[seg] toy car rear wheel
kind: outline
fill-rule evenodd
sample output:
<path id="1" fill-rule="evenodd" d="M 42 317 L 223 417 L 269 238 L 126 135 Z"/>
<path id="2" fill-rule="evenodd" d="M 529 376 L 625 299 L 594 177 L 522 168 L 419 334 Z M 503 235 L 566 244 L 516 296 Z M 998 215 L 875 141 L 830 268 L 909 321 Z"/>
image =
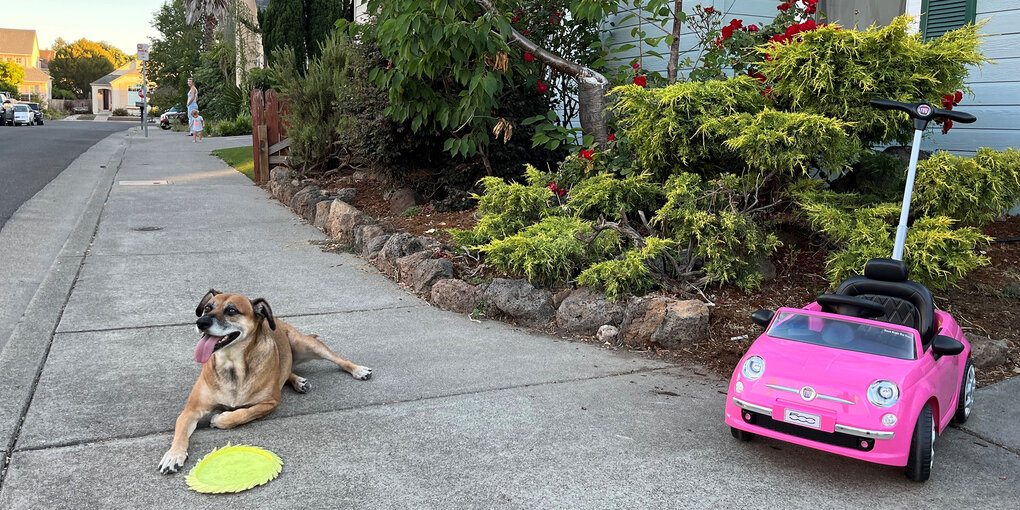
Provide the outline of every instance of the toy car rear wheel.
<path id="1" fill-rule="evenodd" d="M 919 415 L 913 433 L 907 463 L 905 467 L 905 473 L 907 477 L 916 482 L 923 482 L 929 479 L 933 462 L 934 453 L 935 427 L 931 405 L 926 404 Z"/>
<path id="2" fill-rule="evenodd" d="M 974 400 L 974 393 L 976 386 L 976 378 L 975 369 L 970 359 L 968 359 L 965 365 L 960 388 L 957 404 L 957 408 L 953 419 L 953 423 L 960 424 L 965 423 L 969 417 L 971 413 Z"/>
<path id="3" fill-rule="evenodd" d="M 731 427 L 731 435 L 735 438 L 741 441 L 750 441 L 754 439 L 755 435 L 754 433 L 749 432 L 739 429 L 735 427 Z"/>

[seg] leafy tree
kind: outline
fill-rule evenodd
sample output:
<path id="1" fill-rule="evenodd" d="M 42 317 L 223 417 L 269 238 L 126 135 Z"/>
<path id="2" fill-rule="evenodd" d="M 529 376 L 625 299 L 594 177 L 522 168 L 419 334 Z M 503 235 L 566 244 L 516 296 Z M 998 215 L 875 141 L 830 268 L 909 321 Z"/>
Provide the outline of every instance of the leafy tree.
<path id="1" fill-rule="evenodd" d="M 153 38 L 150 50 L 150 59 L 147 70 L 151 80 L 155 81 L 160 93 L 152 99 L 159 100 L 158 106 L 165 109 L 184 101 L 188 90 L 187 79 L 197 70 L 201 63 L 202 25 L 198 23 L 190 23 L 186 21 L 185 9 L 182 0 L 174 0 L 164 4 L 155 15 L 152 24 L 160 33 L 159 37 Z"/>
<path id="2" fill-rule="evenodd" d="M 118 68 L 136 58 L 136 55 L 132 54 L 131 55 L 127 54 L 118 48 L 105 41 L 99 41 L 98 44 L 108 51 L 113 58 L 115 68 Z"/>
<path id="3" fill-rule="evenodd" d="M 83 38 L 57 50 L 53 59 L 49 65 L 50 73 L 54 80 L 54 85 L 72 92 L 79 98 L 87 96 L 91 90 L 90 83 L 108 74 L 116 68 L 114 56 L 100 44 Z"/>
<path id="4" fill-rule="evenodd" d="M 336 26 L 338 20 L 353 20 L 353 0 L 272 0 L 264 11 L 259 13 L 259 20 L 263 33 L 263 46 L 270 67 L 275 62 L 273 54 L 278 48 L 289 47 L 293 52 L 297 63 L 302 64 L 320 54 L 322 46 Z"/>
<path id="5" fill-rule="evenodd" d="M 15 87 L 23 81 L 25 73 L 23 68 L 10 61 L 0 62 L 0 84 L 8 85 Z"/>

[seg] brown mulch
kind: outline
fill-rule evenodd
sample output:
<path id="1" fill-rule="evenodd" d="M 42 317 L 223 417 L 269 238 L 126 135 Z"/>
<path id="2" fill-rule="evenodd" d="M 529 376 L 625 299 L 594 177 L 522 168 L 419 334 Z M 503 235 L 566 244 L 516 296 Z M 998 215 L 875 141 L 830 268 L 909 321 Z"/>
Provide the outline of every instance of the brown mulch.
<path id="1" fill-rule="evenodd" d="M 714 303 L 710 315 L 711 341 L 681 350 L 648 350 L 646 355 L 691 366 L 702 366 L 722 377 L 728 377 L 753 340 L 763 331 L 748 318 L 752 312 L 763 308 L 802 307 L 829 289 L 825 276 L 824 263 L 827 253 L 822 247 L 813 245 L 808 232 L 793 230 L 779 233 L 784 244 L 773 258 L 777 277 L 764 282 L 759 290 L 747 293 L 731 285 L 709 288 L 705 294 Z M 938 307 L 951 313 L 965 331 L 1010 342 L 1010 353 L 1004 366 L 978 371 L 978 385 L 985 386 L 1020 374 L 1020 242 L 992 242 L 985 251 L 992 264 L 972 271 L 953 288 L 933 293 Z M 372 180 L 353 182 L 348 179 L 322 187 L 356 187 L 359 192 L 352 205 L 375 218 L 386 230 L 433 236 L 447 244 L 451 240 L 445 230 L 451 228 L 468 229 L 475 224 L 474 210 L 447 213 L 427 212 L 409 217 L 392 214 L 384 195 L 389 189 L 385 183 Z M 1020 237 L 1020 217 L 1011 217 L 986 226 L 985 233 L 996 238 Z M 499 276 L 490 268 L 485 268 L 483 276 Z M 590 337 L 579 340 L 595 341 Z"/>

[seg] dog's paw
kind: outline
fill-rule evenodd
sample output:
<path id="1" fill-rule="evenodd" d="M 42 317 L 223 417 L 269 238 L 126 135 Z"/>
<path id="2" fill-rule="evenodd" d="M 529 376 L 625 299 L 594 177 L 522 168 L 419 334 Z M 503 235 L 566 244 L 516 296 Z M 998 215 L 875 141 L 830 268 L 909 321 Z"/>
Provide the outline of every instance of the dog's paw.
<path id="1" fill-rule="evenodd" d="M 310 382 L 307 379 L 298 377 L 296 380 L 296 384 L 292 385 L 295 390 L 299 393 L 306 393 L 310 390 L 311 386 Z"/>
<path id="2" fill-rule="evenodd" d="M 368 367 L 361 366 L 357 366 L 351 373 L 353 377 L 359 380 L 369 380 L 372 376 L 372 369 Z"/>
<path id="3" fill-rule="evenodd" d="M 163 474 L 169 474 L 176 473 L 184 464 L 188 457 L 187 452 L 178 452 L 171 449 L 166 452 L 159 463 L 158 470 Z"/>
<path id="4" fill-rule="evenodd" d="M 210 427 L 220 429 L 228 429 L 233 427 L 226 423 L 226 416 L 229 412 L 226 412 L 215 415 L 210 421 Z"/>

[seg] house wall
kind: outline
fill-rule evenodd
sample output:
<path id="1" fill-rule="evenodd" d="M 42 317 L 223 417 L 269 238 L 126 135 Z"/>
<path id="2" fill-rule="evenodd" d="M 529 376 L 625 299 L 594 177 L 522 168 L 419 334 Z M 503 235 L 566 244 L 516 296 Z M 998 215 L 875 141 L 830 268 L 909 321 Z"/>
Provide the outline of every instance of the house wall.
<path id="1" fill-rule="evenodd" d="M 980 147 L 989 147 L 999 151 L 1011 147 L 1020 147 L 1020 54 L 1020 7 L 1018 0 L 977 0 L 976 17 L 978 21 L 989 19 L 981 31 L 986 36 L 982 48 L 985 56 L 997 62 L 972 69 L 970 74 L 969 85 L 972 90 L 956 108 L 978 116 L 978 122 L 969 125 L 957 123 L 947 135 L 936 132 L 928 137 L 922 147 L 926 150 L 946 150 L 962 154 L 972 154 Z"/>

